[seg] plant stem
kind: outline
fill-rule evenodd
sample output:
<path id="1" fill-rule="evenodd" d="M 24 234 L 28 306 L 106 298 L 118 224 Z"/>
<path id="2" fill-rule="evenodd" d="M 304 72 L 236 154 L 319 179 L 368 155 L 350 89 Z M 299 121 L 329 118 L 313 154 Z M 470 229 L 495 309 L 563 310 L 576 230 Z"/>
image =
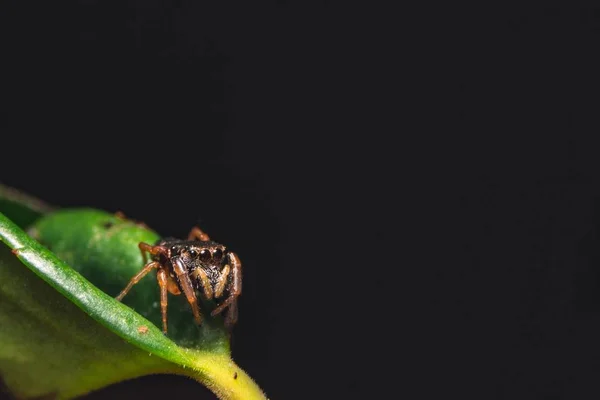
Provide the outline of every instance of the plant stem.
<path id="1" fill-rule="evenodd" d="M 186 376 L 198 381 L 210 389 L 220 400 L 267 400 L 266 396 L 260 388 L 250 377 L 247 373 L 243 370 L 230 358 L 226 355 L 218 355 L 204 352 L 199 356 L 199 351 L 190 350 L 189 354 L 190 356 L 188 365 L 192 366 L 192 368 L 186 368 L 179 365 L 173 364 L 175 369 L 169 372 Z"/>

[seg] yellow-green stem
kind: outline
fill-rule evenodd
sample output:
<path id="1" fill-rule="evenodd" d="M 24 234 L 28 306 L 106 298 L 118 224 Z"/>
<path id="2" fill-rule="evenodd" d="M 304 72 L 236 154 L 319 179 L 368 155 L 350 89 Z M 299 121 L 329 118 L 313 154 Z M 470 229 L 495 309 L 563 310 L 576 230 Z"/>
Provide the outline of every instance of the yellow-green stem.
<path id="1" fill-rule="evenodd" d="M 172 364 L 175 369 L 169 372 L 186 376 L 196 380 L 206 386 L 222 400 L 266 400 L 267 398 L 260 388 L 235 362 L 225 355 L 218 355 L 206 353 L 201 357 L 193 357 L 198 351 L 190 351 L 189 365 L 193 368 L 185 368 L 179 365 Z"/>

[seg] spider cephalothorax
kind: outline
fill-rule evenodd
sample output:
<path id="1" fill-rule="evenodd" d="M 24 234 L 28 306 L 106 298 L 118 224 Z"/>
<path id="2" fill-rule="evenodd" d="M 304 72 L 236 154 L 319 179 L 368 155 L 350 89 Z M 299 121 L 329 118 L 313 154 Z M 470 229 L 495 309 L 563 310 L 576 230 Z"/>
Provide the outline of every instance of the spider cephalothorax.
<path id="1" fill-rule="evenodd" d="M 229 329 L 237 322 L 237 298 L 241 293 L 242 276 L 241 271 L 241 262 L 236 254 L 227 250 L 225 246 L 213 241 L 203 232 L 195 226 L 188 236 L 188 240 L 182 240 L 170 238 L 162 239 L 154 246 L 144 243 L 139 243 L 145 265 L 143 269 L 131 279 L 129 283 L 117 297 L 119 301 L 125 296 L 132 286 L 153 269 L 157 269 L 157 278 L 160 289 L 163 332 L 167 333 L 167 292 L 177 295 L 183 293 L 191 306 L 194 318 L 197 324 L 202 324 L 202 315 L 199 308 L 196 291 L 199 291 L 207 300 L 225 298 L 211 313 L 214 317 L 228 307 L 224 322 Z M 146 252 L 151 254 L 151 261 L 147 262 Z"/>

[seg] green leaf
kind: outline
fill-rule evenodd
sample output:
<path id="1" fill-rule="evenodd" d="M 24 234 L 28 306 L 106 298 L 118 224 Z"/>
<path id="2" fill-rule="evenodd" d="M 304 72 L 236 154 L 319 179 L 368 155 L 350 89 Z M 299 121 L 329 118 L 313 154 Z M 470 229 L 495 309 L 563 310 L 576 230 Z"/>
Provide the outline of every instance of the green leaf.
<path id="1" fill-rule="evenodd" d="M 160 237 L 156 232 L 141 224 L 100 210 L 83 208 L 59 210 L 46 215 L 36 221 L 28 230 L 30 235 L 41 243 L 105 293 L 113 297 L 119 294 L 133 276 L 145 265 L 138 245 L 141 241 L 153 245 Z M 168 336 L 178 344 L 184 347 L 196 348 L 229 354 L 229 339 L 221 316 L 213 318 L 205 311 L 203 324 L 199 327 L 193 322 L 190 307 L 184 296 L 169 296 L 168 325 Z M 160 297 L 155 273 L 150 273 L 131 289 L 122 301 L 158 327 L 162 326 L 161 314 L 159 305 Z M 215 306 L 213 302 L 204 302 L 205 309 L 210 310 Z"/>
<path id="2" fill-rule="evenodd" d="M 95 285 L 30 236 L 4 215 L 0 213 L 0 239 L 15 251 L 13 255 L 6 246 L 0 246 L 0 354 L 0 373 L 8 388 L 19 397 L 54 395 L 58 398 L 71 398 L 126 379 L 149 374 L 168 373 L 189 376 L 204 384 L 221 399 L 265 399 L 264 394 L 248 375 L 234 363 L 229 354 L 229 347 L 218 320 L 211 321 L 194 333 L 184 327 L 195 325 L 187 312 L 187 322 L 181 309 L 179 317 L 177 306 L 168 328 L 179 329 L 175 338 L 182 346 L 165 336 L 157 326 L 152 309 L 144 310 L 149 320 Z M 100 282 L 111 282 L 106 286 L 117 287 L 121 279 L 129 280 L 130 276 L 116 277 L 114 267 L 87 272 Z M 122 226 L 121 231 L 141 236 L 139 229 L 151 240 L 152 231 L 133 225 Z M 111 243 L 109 237 L 102 247 L 106 252 L 106 260 L 115 262 L 116 258 L 108 257 L 117 242 Z M 131 305 L 143 305 L 144 291 L 140 290 L 139 297 L 132 296 Z M 53 214 L 40 218 L 36 226 L 39 234 L 46 220 Z M 69 225 L 61 225 L 54 222 L 51 227 L 62 227 L 65 234 L 71 231 Z M 88 212 L 104 219 L 108 215 L 91 210 L 78 210 Z M 139 269 L 139 264 L 127 268 Z M 116 223 L 132 224 L 125 220 Z M 82 255 L 88 254 L 84 246 Z"/>

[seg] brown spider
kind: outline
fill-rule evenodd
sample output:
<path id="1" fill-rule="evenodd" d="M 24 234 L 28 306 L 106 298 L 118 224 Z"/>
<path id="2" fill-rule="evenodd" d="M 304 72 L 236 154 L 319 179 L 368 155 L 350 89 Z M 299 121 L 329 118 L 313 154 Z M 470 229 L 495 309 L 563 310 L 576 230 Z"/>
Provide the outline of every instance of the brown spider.
<path id="1" fill-rule="evenodd" d="M 225 294 L 225 300 L 210 313 L 213 317 L 228 308 L 225 318 L 225 325 L 229 330 L 236 323 L 238 314 L 237 309 L 237 298 L 241 295 L 242 283 L 242 270 L 240 260 L 236 254 L 226 250 L 225 246 L 210 240 L 209 236 L 195 226 L 190 232 L 187 240 L 182 240 L 170 238 L 159 240 L 154 246 L 143 242 L 139 243 L 145 265 L 141 271 L 135 275 L 116 298 L 119 302 L 128 293 L 131 288 L 153 269 L 157 269 L 157 279 L 160 290 L 163 332 L 167 334 L 167 291 L 177 296 L 183 292 L 192 309 L 195 321 L 199 326 L 202 322 L 202 316 L 199 308 L 196 290 L 200 291 L 207 300 L 222 298 Z M 146 251 L 151 254 L 151 262 L 147 261 Z"/>

